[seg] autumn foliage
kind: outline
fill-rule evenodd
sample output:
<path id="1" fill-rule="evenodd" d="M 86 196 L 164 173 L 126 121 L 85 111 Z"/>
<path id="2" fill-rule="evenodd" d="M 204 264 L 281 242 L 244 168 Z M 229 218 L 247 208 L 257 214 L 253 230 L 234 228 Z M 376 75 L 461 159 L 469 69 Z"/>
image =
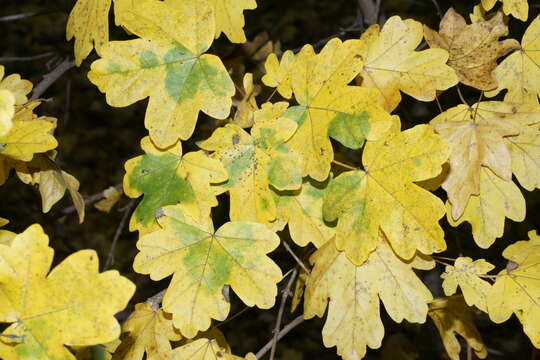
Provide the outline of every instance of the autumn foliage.
<path id="1" fill-rule="evenodd" d="M 448 359 L 459 360 L 463 341 L 481 359 L 489 354 L 474 320 L 480 312 L 497 325 L 515 315 L 533 346 L 540 349 L 540 236 L 531 228 L 528 239 L 517 238 L 498 255 L 507 267 L 499 268 L 472 252 L 447 257 L 448 240 L 442 222 L 454 227 L 469 222 L 468 241 L 485 250 L 503 236 L 506 217 L 516 222 L 538 215 L 526 212 L 526 194 L 540 187 L 540 16 L 530 19 L 527 0 L 482 0 L 466 18 L 451 7 L 443 16 L 438 29 L 395 15 L 345 40 L 335 38 L 283 52 L 271 43 L 259 62 L 264 74 L 243 73 L 240 83 L 233 81 L 228 63 L 210 51 L 216 38 L 223 36 L 233 43 L 245 43 L 244 11 L 257 8 L 256 0 L 77 0 L 67 22 L 66 40 L 74 39 L 75 66 L 94 55 L 86 78 L 104 94 L 102 101 L 113 107 L 124 107 L 148 99 L 143 121 L 148 133 L 126 163 L 123 185 L 105 191 L 97 208 L 107 212 L 125 194 L 134 204 L 128 230 L 138 233 L 133 269 L 155 281 L 169 279 L 166 289 L 137 305 L 121 323 L 114 316 L 127 307 L 138 286 L 116 270 L 101 271 L 95 250 L 79 250 L 53 266 L 54 251 L 42 227 L 36 224 L 19 233 L 10 232 L 8 221 L 0 218 L 0 321 L 6 324 L 0 338 L 1 359 L 83 359 L 96 344 L 106 349 L 101 359 L 162 360 L 257 359 L 276 351 L 283 310 L 291 289 L 293 308 L 306 320 L 325 316 L 321 343 L 346 360 L 361 360 L 369 349 L 380 349 L 385 333 L 382 308 L 393 321 L 424 324 L 430 317 L 439 332 Z M 56 160 L 55 118 L 39 115 L 42 99 L 29 97 L 33 84 L 0 66 L 0 185 L 13 175 L 38 189 L 46 213 L 67 193 L 83 223 L 85 216 L 85 199 L 79 192 L 79 181 L 60 167 Z M 235 355 L 216 326 L 231 318 L 231 299 L 234 295 L 247 306 L 280 311 L 271 344 L 264 352 Z M 430 121 L 405 128 L 396 112 L 404 94 L 420 102 L 437 102 L 441 111 L 430 115 Z M 423 274 L 439 265 L 442 296 L 435 297 Z M 293 269 L 281 269 L 271 252 L 286 247 L 296 263 Z M 521 40 L 507 38 L 509 17 L 528 23 Z M 125 30 L 127 40 L 109 40 L 109 12 L 113 7 L 115 25 Z M 213 118 L 213 132 L 200 141 L 188 143 L 207 118 Z M 458 102 L 443 109 L 438 98 L 450 89 L 459 93 Z M 475 103 L 467 103 L 461 92 L 465 87 L 479 96 Z M 218 217 L 216 208 L 226 206 L 227 221 Z M 306 250 L 298 257 L 290 246 Z"/>

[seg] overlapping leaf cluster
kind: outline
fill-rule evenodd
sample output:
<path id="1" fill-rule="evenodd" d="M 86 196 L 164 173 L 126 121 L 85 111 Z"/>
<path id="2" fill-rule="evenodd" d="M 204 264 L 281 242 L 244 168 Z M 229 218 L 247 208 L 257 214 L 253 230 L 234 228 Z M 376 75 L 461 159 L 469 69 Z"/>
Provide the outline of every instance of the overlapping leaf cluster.
<path id="1" fill-rule="evenodd" d="M 495 267 L 484 260 L 461 257 L 446 265 L 442 286 L 447 297 L 435 299 L 416 271 L 432 269 L 447 246 L 439 221 L 446 215 L 452 226 L 468 221 L 477 244 L 485 249 L 503 234 L 505 217 L 519 222 L 525 218 L 525 200 L 511 175 L 529 192 L 539 187 L 540 64 L 540 17 L 531 22 L 520 44 L 514 39 L 499 40 L 509 32 L 502 13 L 527 20 L 527 0 L 503 0 L 502 11 L 489 13 L 497 1 L 483 0 L 471 16 L 472 25 L 452 9 L 442 18 L 439 33 L 414 20 L 391 16 L 383 26 L 372 25 L 358 38 L 329 40 L 319 52 L 307 44 L 297 53 L 269 54 L 261 82 L 275 91 L 282 100 L 258 104 L 255 97 L 262 91 L 253 74 L 243 74 L 243 95 L 233 103 L 238 112 L 229 119 L 236 87 L 220 57 L 208 53 L 214 39 L 223 33 L 233 42 L 245 42 L 243 10 L 256 8 L 255 0 L 142 1 L 114 0 L 115 23 L 134 36 L 131 40 L 109 41 L 107 19 L 112 0 L 78 0 L 68 20 L 67 39 L 74 37 L 77 65 L 95 48 L 100 58 L 92 63 L 88 78 L 104 93 L 110 106 L 122 107 L 149 98 L 144 123 L 150 135 L 140 140 L 143 154 L 127 161 L 123 187 L 129 197 L 141 199 L 132 216 L 129 229 L 139 232 L 134 270 L 157 281 L 172 276 L 169 285 L 157 302 L 140 303 L 123 326 L 124 336 L 112 359 L 237 359 L 211 323 L 229 317 L 231 289 L 248 307 L 273 308 L 283 272 L 268 255 L 287 239 L 282 231 L 287 227 L 291 240 L 300 246 L 315 245 L 303 295 L 304 317 L 324 316 L 323 341 L 345 359 L 362 359 L 368 348 L 380 348 L 384 335 L 380 304 L 395 322 L 424 323 L 429 315 L 437 327 L 450 358 L 459 359 L 460 347 L 455 335 L 464 337 L 479 358 L 488 354 L 472 318 L 473 305 L 499 324 L 515 313 L 535 346 L 540 347 L 538 305 L 540 301 L 538 239 L 533 230 L 529 240 L 511 244 L 503 253 L 509 265 L 497 275 L 487 274 Z M 97 275 L 91 252 L 74 254 L 47 276 L 51 252 L 37 226 L 20 235 L 0 230 L 0 285 L 9 296 L 0 306 L 5 322 L 13 323 L 0 340 L 0 351 L 20 359 L 41 351 L 51 358 L 68 356 L 64 345 L 89 345 L 113 340 L 119 334 L 110 312 L 121 309 L 133 291 L 131 283 L 111 272 Z M 51 155 L 42 154 L 54 148 L 53 121 L 33 116 L 34 104 L 25 104 L 29 85 L 12 76 L 0 83 L 0 176 L 14 167 L 23 181 L 39 185 L 46 193 Z M 477 104 L 461 104 L 443 111 L 429 122 L 403 130 L 395 111 L 404 93 L 420 101 L 430 101 L 459 82 L 482 91 Z M 184 152 L 182 142 L 192 138 L 199 119 L 221 119 L 211 136 L 196 144 L 200 150 Z M 42 250 L 27 278 L 13 271 L 21 261 L 14 249 L 22 248 L 38 257 L 34 247 Z M 215 229 L 211 215 L 221 193 L 229 196 L 229 221 Z M 111 288 L 99 281 L 109 275 L 123 292 L 104 303 L 90 300 L 97 288 L 108 294 Z M 87 270 L 89 281 L 76 291 L 64 268 Z M 77 203 L 78 182 L 58 169 L 55 180 L 61 178 Z M 43 338 L 45 331 L 65 334 L 54 327 L 74 323 L 77 329 L 71 336 Z M 335 158 L 338 146 L 357 157 L 354 167 Z M 49 298 L 63 285 L 72 296 L 59 305 Z M 39 293 L 44 299 L 30 309 L 25 305 L 28 291 Z M 506 89 L 504 101 L 482 101 L 482 96 L 494 96 Z M 441 186 L 447 192 L 446 204 L 431 192 Z M 69 312 L 76 299 L 85 308 L 75 316 Z M 25 130 L 30 121 L 37 130 L 36 140 Z M 43 194 L 45 211 L 55 202 Z M 425 38 L 430 48 L 417 50 Z"/>

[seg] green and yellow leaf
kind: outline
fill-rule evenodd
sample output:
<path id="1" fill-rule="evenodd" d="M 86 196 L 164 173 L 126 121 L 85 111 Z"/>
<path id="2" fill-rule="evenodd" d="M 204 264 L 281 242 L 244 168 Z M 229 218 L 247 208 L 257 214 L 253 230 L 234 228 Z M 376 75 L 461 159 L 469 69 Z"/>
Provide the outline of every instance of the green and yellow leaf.
<path id="1" fill-rule="evenodd" d="M 402 132 L 398 131 L 387 139 L 369 143 L 365 146 L 363 156 L 364 170 L 347 171 L 335 178 L 324 193 L 323 218 L 328 221 L 338 220 L 336 231 L 336 245 L 339 250 L 343 250 L 354 264 L 361 265 L 377 247 L 381 230 L 386 236 L 395 252 L 404 259 L 412 258 L 417 250 L 425 254 L 443 251 L 446 247 L 443 230 L 437 222 L 445 213 L 444 205 L 441 200 L 426 190 L 413 183 L 435 177 L 441 171 L 441 167 L 448 157 L 450 150 L 446 142 L 427 125 L 418 125 L 413 128 Z"/>
<path id="2" fill-rule="evenodd" d="M 3 295 L 0 299 L 0 321 L 12 324 L 5 329 L 0 337 L 0 356 L 5 359 L 40 359 L 57 360 L 76 359 L 64 345 L 78 345 L 87 346 L 106 343 L 115 339 L 120 335 L 120 326 L 113 315 L 125 308 L 135 289 L 135 285 L 119 275 L 117 271 L 98 272 L 98 257 L 94 250 L 81 250 L 69 256 L 51 271 L 50 269 L 53 258 L 53 249 L 48 246 L 48 238 L 39 225 L 33 225 L 14 238 L 10 245 L 0 244 L 0 290 Z"/>
<path id="3" fill-rule="evenodd" d="M 229 124 L 224 127 L 216 129 L 210 138 L 197 144 L 203 149 L 214 152 L 213 156 L 221 161 L 228 173 L 229 180 L 223 184 L 219 186 L 220 191 L 228 191 L 230 195 L 230 220 L 255 221 L 266 224 L 276 219 L 276 206 L 270 185 L 279 190 L 295 190 L 300 188 L 302 183 L 302 160 L 297 153 L 286 144 L 297 129 L 297 124 L 284 116 L 288 104 L 284 102 L 274 104 L 265 103 L 260 110 L 254 113 L 254 125 L 251 131 L 251 135 L 241 128 L 233 124 Z"/>
<path id="4" fill-rule="evenodd" d="M 141 37 L 133 40 L 108 42 L 99 53 L 103 57 L 92 64 L 88 77 L 106 96 L 109 105 L 119 107 L 124 107 L 148 97 L 149 101 L 144 124 L 156 146 L 163 148 L 175 144 L 179 138 L 185 140 L 192 135 L 200 111 L 219 119 L 224 119 L 230 114 L 231 98 L 235 92 L 234 85 L 220 59 L 216 56 L 204 53 L 210 46 L 213 40 L 215 26 L 212 6 L 206 0 L 177 2 L 174 6 L 158 1 L 143 2 L 134 5 L 124 25 L 129 31 Z"/>
<path id="5" fill-rule="evenodd" d="M 131 231 L 137 230 L 142 234 L 150 232 L 159 228 L 156 218 L 157 210 L 168 205 L 182 204 L 183 208 L 196 218 L 205 218 L 209 216 L 211 208 L 218 204 L 210 184 L 222 182 L 227 180 L 227 174 L 222 164 L 217 160 L 211 158 L 202 151 L 182 153 L 181 142 L 164 149 L 157 148 L 148 136 L 141 140 L 141 146 L 145 154 L 129 160 L 125 163 L 126 174 L 124 178 L 124 191 L 129 197 L 136 198 L 144 194 L 144 196 L 132 215 L 130 226 Z"/>
<path id="6" fill-rule="evenodd" d="M 273 306 L 277 292 L 276 284 L 282 277 L 280 269 L 266 254 L 275 249 L 280 243 L 279 237 L 262 224 L 251 222 L 228 222 L 215 232 L 211 220 L 201 221 L 193 219 L 178 207 L 166 207 L 158 221 L 162 228 L 140 238 L 137 244 L 139 252 L 134 261 L 134 268 L 137 272 L 150 275 L 153 280 L 160 280 L 168 276 L 174 275 L 163 299 L 163 310 L 173 314 L 173 324 L 185 336 L 192 339 L 199 331 L 208 329 L 212 319 L 224 321 L 229 312 L 230 304 L 223 289 L 226 285 L 230 286 L 245 304 L 266 309 Z"/>

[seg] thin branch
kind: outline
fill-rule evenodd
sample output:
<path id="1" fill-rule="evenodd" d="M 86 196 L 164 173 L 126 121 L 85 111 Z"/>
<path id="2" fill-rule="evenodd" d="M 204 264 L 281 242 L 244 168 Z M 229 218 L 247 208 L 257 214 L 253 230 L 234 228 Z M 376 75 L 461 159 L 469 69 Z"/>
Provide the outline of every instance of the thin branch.
<path id="1" fill-rule="evenodd" d="M 0 63 L 17 62 L 23 62 L 36 60 L 54 56 L 57 55 L 57 52 L 48 52 L 44 53 L 32 56 L 20 57 L 0 57 Z"/>
<path id="2" fill-rule="evenodd" d="M 84 199 L 85 205 L 90 205 L 99 201 L 103 199 L 105 199 L 105 190 L 104 190 L 92 195 Z M 65 208 L 61 211 L 59 216 L 61 217 L 75 212 L 76 208 L 74 206 L 70 206 Z M 122 185 L 121 183 L 114 186 L 114 187 L 117 191 L 121 191 L 122 189 Z"/>
<path id="3" fill-rule="evenodd" d="M 432 2 L 434 5 L 436 9 L 437 13 L 440 19 L 441 18 L 442 20 L 443 14 L 442 16 L 442 11 L 437 1 L 438 0 L 432 0 Z"/>
<path id="4" fill-rule="evenodd" d="M 306 274 L 310 275 L 310 271 L 309 270 L 304 264 L 301 259 L 297 256 L 289 245 L 286 241 L 283 241 L 283 244 L 285 248 L 298 264 L 306 273 Z"/>
<path id="5" fill-rule="evenodd" d="M 0 18 L 0 22 L 6 22 L 20 20 L 41 15 L 48 14 L 52 13 L 57 11 L 42 11 L 38 12 L 32 12 L 22 13 L 4 16 Z"/>
<path id="6" fill-rule="evenodd" d="M 358 168 L 356 168 L 353 166 L 347 164 L 336 160 L 332 160 L 332 164 L 333 163 L 347 169 L 352 170 L 358 170 Z"/>
<path id="7" fill-rule="evenodd" d="M 304 322 L 305 321 L 303 317 L 303 315 L 300 315 L 292 321 L 281 330 L 278 335 L 277 340 L 279 341 L 297 326 Z M 257 359 L 261 359 L 271 348 L 274 340 L 272 339 L 264 346 L 255 355 Z"/>
<path id="8" fill-rule="evenodd" d="M 460 88 L 459 83 L 456 86 L 457 92 L 463 104 L 469 107 L 470 107 L 470 106 L 465 99 L 462 93 Z"/>
<path id="9" fill-rule="evenodd" d="M 32 92 L 32 96 L 29 101 L 31 102 L 36 100 L 40 98 L 43 93 L 61 77 L 64 73 L 76 65 L 73 59 L 66 59 L 61 63 L 49 73 L 44 75 L 43 79 L 39 82 Z"/>
<path id="10" fill-rule="evenodd" d="M 128 204 L 124 209 L 124 213 L 122 218 L 117 228 L 112 242 L 111 247 L 104 266 L 104 270 L 107 270 L 114 260 L 114 255 L 116 246 L 119 239 L 131 214 L 132 210 L 136 203 L 136 199 L 131 199 Z"/>
<path id="11" fill-rule="evenodd" d="M 273 338 L 270 355 L 270 360 L 274 360 L 275 353 L 278 339 L 279 332 L 287 298 L 289 297 L 291 288 L 297 274 L 297 270 L 294 269 L 285 288 L 282 293 L 281 304 L 278 313 L 274 330 Z"/>

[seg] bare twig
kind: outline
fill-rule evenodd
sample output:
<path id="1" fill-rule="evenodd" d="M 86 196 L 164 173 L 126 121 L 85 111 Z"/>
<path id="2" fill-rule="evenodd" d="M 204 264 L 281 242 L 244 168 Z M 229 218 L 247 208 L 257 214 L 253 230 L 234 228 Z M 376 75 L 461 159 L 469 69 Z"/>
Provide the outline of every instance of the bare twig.
<path id="1" fill-rule="evenodd" d="M 146 302 L 149 305 L 156 311 L 159 309 L 164 297 L 164 296 L 166 292 L 166 288 L 158 293 L 147 299 Z"/>
<path id="2" fill-rule="evenodd" d="M 274 360 L 275 352 L 278 340 L 278 337 L 282 319 L 283 314 L 285 307 L 286 301 L 290 294 L 290 290 L 295 279 L 298 271 L 294 269 L 290 276 L 289 280 L 285 288 L 282 293 L 282 296 L 280 306 L 278 313 L 274 330 L 273 338 L 270 355 L 270 360 Z"/>
<path id="3" fill-rule="evenodd" d="M 441 18 L 443 17 L 441 8 L 440 7 L 437 1 L 438 0 L 432 0 L 432 2 L 434 5 L 436 9 L 437 13 L 440 19 Z"/>
<path id="4" fill-rule="evenodd" d="M 32 56 L 20 57 L 0 57 L 0 63 L 17 62 L 23 62 L 36 60 L 54 56 L 57 55 L 57 52 L 48 52 L 44 53 Z"/>
<path id="5" fill-rule="evenodd" d="M 305 321 L 303 317 L 303 315 L 300 315 L 292 321 L 281 330 L 278 335 L 277 340 L 279 341 L 297 326 L 304 322 Z M 257 359 L 261 359 L 271 348 L 274 341 L 273 339 L 272 339 L 256 353 L 256 357 Z"/>
<path id="6" fill-rule="evenodd" d="M 105 198 L 105 192 L 104 190 L 85 198 L 85 205 L 90 205 L 99 201 Z M 74 206 L 70 206 L 65 208 L 61 211 L 59 216 L 63 216 L 68 215 L 76 211 L 76 209 Z M 113 187 L 118 191 L 122 190 L 122 184 L 118 184 Z"/>
<path id="7" fill-rule="evenodd" d="M 378 23 L 379 11 L 380 13 L 381 0 L 358 0 L 358 5 L 363 15 L 366 24 L 370 25 Z"/>
<path id="8" fill-rule="evenodd" d="M 32 92 L 32 96 L 29 101 L 34 101 L 40 98 L 42 94 L 68 70 L 75 66 L 74 60 L 70 59 L 66 59 L 61 63 L 49 73 L 44 75 L 43 79 L 39 82 Z"/>
<path id="9" fill-rule="evenodd" d="M 111 247 L 104 266 L 104 270 L 107 270 L 114 260 L 114 256 L 115 250 L 117 243 L 131 214 L 131 210 L 132 210 L 136 203 L 136 199 L 131 199 L 128 204 L 124 209 L 124 213 L 120 222 L 117 228 L 112 242 Z"/>
<path id="10" fill-rule="evenodd" d="M 301 259 L 297 256 L 289 245 L 286 241 L 283 241 L 283 244 L 285 248 L 298 264 L 309 276 L 310 272 L 309 269 L 305 266 Z"/>
<path id="11" fill-rule="evenodd" d="M 53 12 L 55 11 L 42 11 L 38 12 L 32 12 L 22 13 L 4 16 L 0 18 L 0 22 L 6 22 L 20 20 L 40 15 L 48 14 Z"/>

